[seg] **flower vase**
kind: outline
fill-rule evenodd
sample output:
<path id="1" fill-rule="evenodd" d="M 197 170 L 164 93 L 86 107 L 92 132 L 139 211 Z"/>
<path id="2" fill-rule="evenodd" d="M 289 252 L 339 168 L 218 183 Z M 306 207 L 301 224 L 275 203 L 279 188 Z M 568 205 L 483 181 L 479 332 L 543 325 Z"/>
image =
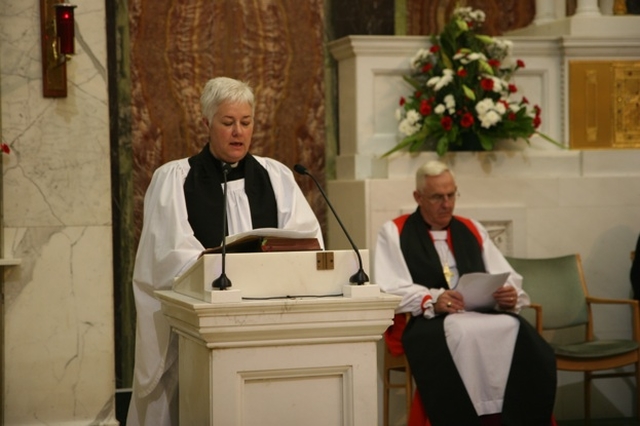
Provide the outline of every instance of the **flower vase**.
<path id="1" fill-rule="evenodd" d="M 485 151 L 478 137 L 475 133 L 467 133 L 459 136 L 459 143 L 449 144 L 448 151 Z"/>

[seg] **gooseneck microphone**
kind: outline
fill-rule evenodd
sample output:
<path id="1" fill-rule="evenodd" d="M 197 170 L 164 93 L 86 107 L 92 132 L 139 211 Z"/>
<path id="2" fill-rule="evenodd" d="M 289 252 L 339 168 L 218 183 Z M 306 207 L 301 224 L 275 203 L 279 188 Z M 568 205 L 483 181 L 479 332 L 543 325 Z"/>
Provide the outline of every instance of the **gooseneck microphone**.
<path id="1" fill-rule="evenodd" d="M 230 280 L 226 275 L 226 240 L 227 218 L 227 176 L 230 170 L 230 166 L 227 162 L 222 162 L 223 180 L 223 210 L 222 233 L 223 239 L 222 239 L 221 262 L 221 275 L 212 282 L 212 287 L 222 290 L 225 290 L 233 285 Z"/>
<path id="2" fill-rule="evenodd" d="M 349 282 L 361 285 L 370 281 L 368 276 L 363 269 L 362 259 L 358 249 L 347 231 L 324 191 L 314 176 L 309 172 L 307 168 L 299 164 L 295 164 L 294 170 L 301 175 L 306 175 L 310 177 L 316 185 L 333 214 L 356 254 L 358 259 L 359 269 L 355 274 L 350 277 Z"/>

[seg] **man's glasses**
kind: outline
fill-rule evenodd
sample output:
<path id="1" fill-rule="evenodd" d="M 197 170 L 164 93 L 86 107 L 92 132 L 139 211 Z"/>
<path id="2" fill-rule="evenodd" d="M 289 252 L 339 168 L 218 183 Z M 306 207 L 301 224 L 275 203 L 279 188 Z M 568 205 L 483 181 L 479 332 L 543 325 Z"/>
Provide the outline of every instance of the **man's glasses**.
<path id="1" fill-rule="evenodd" d="M 446 201 L 455 201 L 459 196 L 459 191 L 455 191 L 448 194 L 434 194 L 426 197 L 426 199 L 429 203 L 434 205 L 443 203 Z"/>

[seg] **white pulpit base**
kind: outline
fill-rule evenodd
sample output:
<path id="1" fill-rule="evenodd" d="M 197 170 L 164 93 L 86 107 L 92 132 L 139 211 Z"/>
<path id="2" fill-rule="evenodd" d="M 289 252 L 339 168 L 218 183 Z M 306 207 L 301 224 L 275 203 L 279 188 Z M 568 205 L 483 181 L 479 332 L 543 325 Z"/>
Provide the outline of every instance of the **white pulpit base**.
<path id="1" fill-rule="evenodd" d="M 323 297 L 245 301 L 213 304 L 171 291 L 155 292 L 162 304 L 163 312 L 179 337 L 180 424 L 227 426 L 298 425 L 322 426 L 331 425 L 360 426 L 376 425 L 378 415 L 376 343 L 390 324 L 400 298 L 380 293 L 371 297 Z"/>

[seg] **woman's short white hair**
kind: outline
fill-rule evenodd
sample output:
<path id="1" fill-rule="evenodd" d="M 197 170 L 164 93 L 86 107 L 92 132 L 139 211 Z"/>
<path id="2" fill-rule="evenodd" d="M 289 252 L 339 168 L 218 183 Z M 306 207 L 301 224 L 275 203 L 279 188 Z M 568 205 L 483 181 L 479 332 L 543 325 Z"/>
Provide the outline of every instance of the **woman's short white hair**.
<path id="1" fill-rule="evenodd" d="M 433 160 L 426 163 L 419 168 L 416 172 L 416 190 L 421 191 L 424 185 L 425 177 L 432 176 L 438 176 L 447 171 L 454 177 L 454 174 L 446 164 L 439 161 Z"/>
<path id="2" fill-rule="evenodd" d="M 227 77 L 217 77 L 208 81 L 204 87 L 200 98 L 201 110 L 204 117 L 210 122 L 220 105 L 225 102 L 240 103 L 248 103 L 251 107 L 253 115 L 255 101 L 253 91 L 247 83 Z"/>

